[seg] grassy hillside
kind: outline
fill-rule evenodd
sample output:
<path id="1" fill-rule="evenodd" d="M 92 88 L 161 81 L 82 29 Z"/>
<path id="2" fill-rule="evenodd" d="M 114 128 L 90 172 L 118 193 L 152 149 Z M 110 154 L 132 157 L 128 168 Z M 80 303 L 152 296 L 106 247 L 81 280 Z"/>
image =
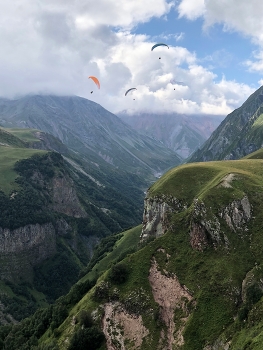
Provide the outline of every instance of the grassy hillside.
<path id="1" fill-rule="evenodd" d="M 4 128 L 2 129 L 9 133 L 13 135 L 17 138 L 18 138 L 23 141 L 28 142 L 39 141 L 39 139 L 38 139 L 34 136 L 34 132 L 35 132 L 39 131 L 35 129 L 30 129 L 12 128 Z"/>
<path id="2" fill-rule="evenodd" d="M 17 184 L 15 184 L 15 180 L 18 175 L 14 170 L 14 166 L 17 161 L 28 158 L 36 154 L 45 154 L 45 151 L 38 150 L 32 149 L 27 149 L 27 141 L 39 141 L 33 135 L 33 130 L 17 129 L 8 129 L 0 128 L 0 162 L 1 166 L 0 179 L 0 190 L 7 194 L 11 191 L 17 188 Z"/>
<path id="3" fill-rule="evenodd" d="M 77 349 L 85 349 L 85 344 L 80 346 L 79 336 L 90 332 L 96 328 L 98 333 L 102 320 L 113 328 L 112 338 L 117 345 L 124 336 L 125 349 L 134 349 L 136 340 L 129 338 L 126 328 L 113 327 L 116 320 L 112 319 L 112 323 L 104 318 L 105 307 L 118 304 L 126 311 L 126 320 L 129 315 L 141 326 L 138 332 L 145 328 L 147 332 L 141 336 L 139 349 L 168 349 L 169 331 L 163 318 L 162 311 L 166 304 L 162 307 L 154 296 L 157 290 L 161 293 L 170 285 L 170 289 L 166 297 L 168 302 L 174 288 L 182 295 L 173 309 L 173 316 L 170 320 L 173 325 L 174 348 L 186 350 L 221 349 L 262 349 L 263 311 L 262 258 L 263 241 L 262 228 L 263 186 L 262 182 L 263 164 L 261 159 L 243 159 L 245 160 L 189 164 L 178 167 L 168 172 L 149 189 L 149 196 L 171 195 L 185 202 L 185 209 L 168 217 L 172 225 L 165 235 L 150 242 L 120 261 L 121 252 L 131 246 L 130 240 L 135 244 L 141 229 L 130 230 L 116 243 L 110 254 L 103 255 L 98 254 L 98 262 L 82 279 L 80 283 L 86 283 L 91 279 L 100 276 L 96 284 L 75 304 L 67 308 L 68 314 L 54 331 L 50 325 L 44 334 L 38 337 L 38 344 L 47 349 L 71 349 L 74 343 Z M 193 223 L 206 227 L 206 243 L 197 248 L 191 243 Z M 246 221 L 242 221 L 242 199 L 248 198 L 252 214 Z M 160 273 L 158 278 L 150 282 L 149 278 L 155 261 L 158 267 L 156 274 Z M 92 324 L 86 325 L 82 318 L 84 310 L 87 317 L 93 312 Z M 96 349 L 106 349 L 106 343 L 102 339 Z M 226 218 L 226 214 L 232 219 L 232 229 Z M 232 213 L 239 214 L 240 221 L 235 221 L 236 216 Z M 153 286 L 159 280 L 161 284 Z M 200 204 L 198 208 L 196 198 Z"/>
<path id="4" fill-rule="evenodd" d="M 17 148 L 4 146 L 0 146 L 0 162 L 1 166 L 0 179 L 0 190 L 4 192 L 5 194 L 9 194 L 12 190 L 17 189 L 17 184 L 14 182 L 18 175 L 15 171 L 14 168 L 15 163 L 20 160 L 25 159 L 37 154 L 45 154 L 46 151 L 37 150 L 24 148 Z"/>
<path id="5" fill-rule="evenodd" d="M 68 294 L 58 299 L 54 305 L 50 305 L 43 309 L 39 309 L 32 317 L 22 321 L 20 325 L 15 327 L 7 326 L 0 328 L 0 348 L 17 349 L 33 349 L 37 344 L 37 338 L 41 338 L 41 340 L 44 344 L 39 346 L 42 349 L 57 349 L 56 342 L 56 337 L 60 332 L 56 330 L 56 335 L 53 342 L 52 332 L 65 320 L 65 325 L 69 319 L 67 315 L 75 313 L 75 304 L 78 309 L 78 303 L 82 303 L 82 299 L 89 290 L 91 290 L 97 278 L 113 264 L 120 260 L 130 252 L 137 250 L 141 231 L 141 226 L 139 226 L 103 240 L 95 251 L 94 257 L 99 257 L 97 262 L 92 261 L 92 266 L 88 267 L 85 276 L 79 280 L 77 284 L 73 286 Z M 12 290 L 7 286 L 0 284 L 1 291 L 12 294 Z M 21 334 L 22 338 L 18 339 Z M 45 345 L 46 342 L 50 345 Z M 95 338 L 94 343 L 97 342 Z"/>

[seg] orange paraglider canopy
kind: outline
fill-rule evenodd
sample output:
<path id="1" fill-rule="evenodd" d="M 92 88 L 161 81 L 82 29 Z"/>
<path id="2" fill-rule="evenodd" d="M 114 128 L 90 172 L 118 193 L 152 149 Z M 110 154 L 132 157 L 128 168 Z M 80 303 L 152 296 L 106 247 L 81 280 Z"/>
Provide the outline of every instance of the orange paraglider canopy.
<path id="1" fill-rule="evenodd" d="M 91 78 L 100 90 L 100 83 L 98 79 L 94 76 L 89 76 L 90 80 Z"/>

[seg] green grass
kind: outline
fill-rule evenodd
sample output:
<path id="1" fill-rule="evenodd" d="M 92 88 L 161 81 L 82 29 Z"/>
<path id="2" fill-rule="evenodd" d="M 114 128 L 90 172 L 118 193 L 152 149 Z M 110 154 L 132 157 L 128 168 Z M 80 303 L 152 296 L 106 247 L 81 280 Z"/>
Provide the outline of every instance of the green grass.
<path id="1" fill-rule="evenodd" d="M 48 151 L 37 150 L 24 148 L 19 148 L 0 146 L 0 162 L 1 166 L 0 179 L 0 190 L 7 194 L 9 194 L 11 190 L 17 189 L 17 184 L 16 186 L 15 181 L 17 174 L 13 169 L 16 162 L 22 159 L 28 158 L 36 154 L 43 154 Z"/>
<path id="2" fill-rule="evenodd" d="M 263 159 L 263 148 L 260 148 L 260 149 L 248 155 L 241 159 Z"/>
<path id="3" fill-rule="evenodd" d="M 169 171 L 149 189 L 149 196 L 156 196 L 164 194 L 173 196 L 185 202 L 190 203 L 192 202 L 194 198 L 202 198 L 203 195 L 220 184 L 224 177 L 229 174 L 234 174 L 238 177 L 240 175 L 249 177 L 249 181 L 252 181 L 262 187 L 263 163 L 261 160 L 256 161 L 248 159 L 244 159 L 242 160 L 234 161 L 195 163 L 186 164 L 175 168 Z"/>
<path id="4" fill-rule="evenodd" d="M 243 349 L 261 349 L 263 340 L 263 301 L 258 302 L 250 311 L 247 324 L 240 324 L 237 318 L 239 308 L 242 307 L 241 293 L 242 283 L 248 273 L 254 271 L 256 263 L 262 265 L 263 236 L 262 231 L 263 194 L 263 161 L 259 159 L 244 159 L 237 161 L 230 161 L 186 164 L 169 171 L 150 188 L 149 196 L 171 195 L 188 203 L 187 209 L 171 216 L 172 229 L 162 236 L 150 242 L 134 253 L 124 257 L 122 261 L 129 269 L 128 279 L 123 284 L 113 283 L 110 279 L 109 270 L 131 246 L 137 246 L 141 230 L 141 225 L 124 233 L 122 238 L 116 242 L 112 251 L 102 258 L 82 280 L 89 279 L 99 276 L 97 284 L 103 281 L 110 281 L 110 292 L 117 287 L 119 292 L 119 300 L 125 305 L 126 300 L 132 299 L 134 294 L 138 294 L 144 326 L 150 331 L 150 336 L 145 339 L 143 345 L 144 350 L 157 349 L 162 326 L 156 322 L 155 316 L 160 308 L 154 301 L 148 277 L 152 259 L 154 256 L 161 271 L 165 270 L 177 276 L 181 284 L 187 287 L 194 299 L 194 303 L 189 306 L 191 314 L 183 332 L 185 343 L 181 350 L 203 350 L 207 344 L 211 345 L 220 337 L 227 334 L 229 339 L 233 338 L 232 350 Z M 189 231 L 193 218 L 193 198 L 198 198 L 204 202 L 207 209 L 207 216 L 203 220 L 212 219 L 215 215 L 220 223 L 222 243 L 215 247 L 211 244 L 202 251 L 191 248 Z M 220 210 L 243 197 L 247 195 L 252 206 L 253 217 L 247 224 L 247 230 L 231 230 L 220 215 Z M 93 296 L 96 285 L 72 309 L 69 316 L 59 329 L 59 343 L 60 349 L 65 349 L 65 339 L 75 331 L 72 325 L 72 318 L 77 315 L 80 310 L 103 310 L 99 307 L 107 300 L 95 301 Z M 224 178 L 229 174 L 235 175 L 228 187 L 221 186 Z M 180 323 L 182 314 L 178 311 L 174 316 L 175 322 Z M 260 270 L 257 275 L 253 273 L 259 282 L 263 278 L 263 274 Z M 227 236 L 228 246 L 224 244 L 223 234 Z M 165 254 L 158 249 L 165 249 Z"/>
<path id="5" fill-rule="evenodd" d="M 125 257 L 126 254 L 132 250 L 137 248 L 140 238 L 142 227 L 141 225 L 138 226 L 126 231 L 121 234 L 122 236 L 115 244 L 112 251 L 107 253 L 107 255 L 100 260 L 87 275 L 84 276 L 80 281 L 84 281 L 88 279 L 92 280 L 101 275 L 105 271 L 110 268 L 113 263 Z"/>
<path id="6" fill-rule="evenodd" d="M 2 129 L 22 140 L 26 142 L 31 142 L 38 141 L 39 143 L 39 139 L 34 136 L 34 132 L 40 131 L 36 129 L 27 129 L 9 128 L 4 128 Z"/>

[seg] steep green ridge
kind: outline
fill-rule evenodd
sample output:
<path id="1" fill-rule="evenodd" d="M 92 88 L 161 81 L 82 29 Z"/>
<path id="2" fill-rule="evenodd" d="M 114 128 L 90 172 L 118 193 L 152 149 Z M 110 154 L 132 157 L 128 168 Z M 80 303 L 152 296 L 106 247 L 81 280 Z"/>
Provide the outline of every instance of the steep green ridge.
<path id="1" fill-rule="evenodd" d="M 29 129 L 13 128 L 3 128 L 3 130 L 4 130 L 18 138 L 23 141 L 28 142 L 39 141 L 39 139 L 33 134 L 39 130 L 33 129 Z"/>
<path id="2" fill-rule="evenodd" d="M 15 180 L 18 175 L 14 170 L 14 166 L 17 161 L 30 157 L 37 154 L 44 154 L 47 152 L 43 151 L 30 149 L 0 146 L 0 162 L 1 166 L 0 179 L 0 190 L 7 194 L 9 194 L 13 190 L 17 188 L 17 183 L 16 185 Z"/>
<path id="3" fill-rule="evenodd" d="M 122 230 L 133 225 L 140 220 L 140 208 L 137 204 L 142 196 L 142 191 L 134 189 L 130 194 L 131 188 L 125 185 L 132 181 L 136 184 L 136 176 L 128 175 L 122 185 L 118 184 L 120 192 L 111 187 L 110 182 L 118 181 L 119 177 L 114 178 L 114 171 L 108 180 L 109 184 L 102 184 L 88 173 L 84 171 L 78 157 L 71 157 L 71 152 L 55 138 L 37 130 L 17 129 L 0 129 L 0 241 L 0 291 L 1 295 L 0 318 L 0 323 L 15 322 L 33 313 L 37 307 L 46 305 L 66 293 L 69 289 L 79 278 L 79 274 L 86 266 L 89 261 L 95 246 L 102 238 Z M 58 152 L 29 148 L 33 146 L 50 149 L 55 145 L 59 149 L 63 149 L 67 157 L 62 157 Z"/>
<path id="4" fill-rule="evenodd" d="M 198 150 L 190 157 L 189 162 L 207 161 L 229 159 L 239 159 L 253 152 L 262 147 L 262 137 L 263 133 L 262 128 L 263 89 L 262 85 L 258 90 L 253 93 L 243 104 L 242 106 L 235 110 L 226 117 L 199 150 Z"/>
<path id="5" fill-rule="evenodd" d="M 244 157 L 244 159 L 263 159 L 263 150 L 262 148 Z"/>
<path id="6" fill-rule="evenodd" d="M 164 201 L 175 210 L 168 212 L 165 221 L 166 233 L 159 238 L 149 235 L 148 244 L 142 244 L 139 250 L 129 255 L 111 267 L 100 276 L 96 284 L 69 310 L 69 314 L 54 331 L 50 328 L 34 340 L 40 348 L 63 349 L 71 349 L 74 343 L 79 345 L 75 349 L 83 349 L 88 345 L 78 343 L 78 335 L 91 332 L 91 325 L 85 325 L 81 320 L 83 311 L 92 316 L 92 324 L 98 331 L 103 320 L 103 329 L 109 343 L 118 348 L 123 340 L 126 349 L 169 349 L 173 348 L 187 350 L 216 349 L 258 349 L 262 348 L 263 311 L 262 258 L 263 238 L 262 234 L 263 172 L 262 159 L 244 159 L 237 161 L 225 161 L 183 165 L 168 172 L 150 188 L 147 195 L 148 201 L 154 201 L 160 206 Z M 2 338 L 6 343 L 12 333 L 13 339 L 18 339 L 14 329 L 8 336 Z M 101 340 L 100 344 L 95 349 L 106 349 Z M 137 325 L 136 335 L 132 330 L 134 326 L 132 319 Z M 18 328 L 19 335 L 25 334 L 23 328 Z M 106 267 L 101 268 L 98 261 L 98 271 L 102 272 Z M 179 208 L 175 199 L 184 204 Z M 146 205 L 145 210 L 150 212 L 151 207 Z M 83 276 L 82 281 L 88 281 L 88 277 Z M 171 311 L 171 315 L 167 322 L 166 317 Z M 118 270 L 122 277 L 118 279 Z M 130 326 L 125 326 L 126 320 Z"/>
<path id="7" fill-rule="evenodd" d="M 1 328 L 0 348 L 17 349 L 30 349 L 37 345 L 37 337 L 46 338 L 45 332 L 49 329 L 54 331 L 66 318 L 74 306 L 93 286 L 97 278 L 111 265 L 115 262 L 121 259 L 121 256 L 126 255 L 128 251 L 134 251 L 138 249 L 139 238 L 141 230 L 141 226 L 139 226 L 119 234 L 111 236 L 106 239 L 102 240 L 100 244 L 95 251 L 95 256 L 103 256 L 94 266 L 87 269 L 88 271 L 84 278 L 80 279 L 77 284 L 73 286 L 67 295 L 59 298 L 54 305 L 47 306 L 43 309 L 39 309 L 32 317 L 25 320 L 18 326 L 5 326 Z M 49 348 L 56 349 L 55 340 Z M 109 241 L 114 242 L 109 244 Z M 8 290 L 9 293 L 13 291 Z M 17 337 L 18 333 L 20 338 Z"/>

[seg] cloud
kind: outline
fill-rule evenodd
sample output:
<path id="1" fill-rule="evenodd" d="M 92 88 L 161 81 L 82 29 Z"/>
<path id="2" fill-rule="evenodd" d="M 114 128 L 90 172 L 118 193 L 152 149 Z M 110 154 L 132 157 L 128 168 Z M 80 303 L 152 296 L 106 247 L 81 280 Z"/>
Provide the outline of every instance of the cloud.
<path id="1" fill-rule="evenodd" d="M 205 11 L 205 0 L 182 0 L 178 6 L 179 17 L 186 17 L 191 20 L 194 20 L 199 17 L 203 15 Z"/>
<path id="2" fill-rule="evenodd" d="M 199 17 L 203 17 L 205 22 L 205 28 L 216 23 L 222 23 L 224 26 L 224 30 L 229 31 L 236 31 L 253 38 L 258 43 L 263 44 L 263 24 L 262 20 L 263 6 L 263 2 L 260 0 L 238 0 L 238 2 L 235 0 L 181 0 L 177 8 L 180 17 L 185 17 L 191 20 L 193 20 Z"/>
<path id="3" fill-rule="evenodd" d="M 177 8 L 180 18 L 185 17 L 191 20 L 194 20 L 201 16 L 204 20 L 204 29 L 207 30 L 216 23 L 219 23 L 223 25 L 223 30 L 227 32 L 237 32 L 251 40 L 255 44 L 259 46 L 259 52 L 251 53 L 254 55 L 254 59 L 248 60 L 244 62 L 250 71 L 262 72 L 263 40 L 263 23 L 262 19 L 263 7 L 263 2 L 260 0 L 237 0 L 181 0 Z"/>
<path id="4" fill-rule="evenodd" d="M 181 46 L 161 47 L 151 51 L 155 39 L 145 35 L 132 34 L 132 29 L 139 23 L 145 23 L 155 17 L 164 18 L 175 5 L 175 1 L 161 0 L 130 0 L 99 0 L 95 1 L 89 0 L 37 0 L 14 1 L 2 3 L 0 18 L 0 43 L 1 47 L 0 66 L 0 96 L 11 97 L 32 93 L 76 94 L 91 99 L 113 112 L 129 110 L 173 111 L 179 113 L 193 113 L 226 114 L 234 108 L 238 107 L 252 91 L 248 86 L 225 80 L 215 83 L 218 77 L 202 65 L 195 53 Z M 204 1 L 184 0 L 179 5 L 180 15 L 192 19 L 198 16 L 206 16 L 207 9 L 204 5 Z M 97 76 L 101 82 L 101 90 L 96 89 L 92 81 L 87 78 L 91 75 Z M 178 43 L 182 38 L 184 33 L 168 33 L 167 40 L 173 37 Z M 125 91 L 133 86 L 138 89 L 128 96 L 124 96 Z M 214 18 L 210 13 L 206 23 L 214 23 Z M 184 84 L 170 84 L 171 78 Z M 210 1 L 205 1 L 206 5 L 212 6 Z M 246 63 L 252 67 L 251 62 Z"/>

